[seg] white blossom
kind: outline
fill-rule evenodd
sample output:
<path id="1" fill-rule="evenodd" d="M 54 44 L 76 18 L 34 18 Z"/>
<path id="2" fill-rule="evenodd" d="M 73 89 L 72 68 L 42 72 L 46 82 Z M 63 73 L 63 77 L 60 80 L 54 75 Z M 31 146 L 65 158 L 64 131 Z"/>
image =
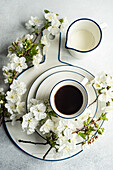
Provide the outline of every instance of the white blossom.
<path id="1" fill-rule="evenodd" d="M 12 120 L 11 124 L 14 126 L 16 121 L 17 116 L 14 114 L 13 113 L 10 117 L 11 121 Z"/>
<path id="2" fill-rule="evenodd" d="M 20 73 L 21 71 L 22 73 L 22 70 L 27 68 L 26 59 L 23 57 L 19 58 L 16 54 L 9 54 L 8 57 L 10 59 L 10 63 L 8 63 L 8 65 L 3 67 L 2 70 L 6 72 L 8 72 L 8 76 L 10 77 L 10 74 L 12 75 L 12 73 L 10 73 L 9 72 L 9 70 L 15 70 Z M 5 76 L 7 76 L 6 73 Z"/>
<path id="3" fill-rule="evenodd" d="M 76 139 L 77 135 L 76 134 L 72 134 L 72 131 L 71 130 L 67 128 L 64 132 L 64 135 L 60 134 L 58 140 L 57 139 L 57 144 L 59 144 L 58 148 L 58 152 L 61 152 L 63 156 L 64 155 L 65 155 L 69 154 L 67 155 L 71 154 L 76 147 L 77 140 Z"/>
<path id="4" fill-rule="evenodd" d="M 14 80 L 10 87 L 11 89 L 16 91 L 18 95 L 23 95 L 26 91 L 26 86 L 24 82 L 19 82 L 18 80 Z"/>
<path id="5" fill-rule="evenodd" d="M 41 103 L 41 101 L 33 98 L 29 100 L 31 101 L 28 103 L 28 108 L 32 108 L 31 107 L 36 105 L 40 103 Z"/>
<path id="6" fill-rule="evenodd" d="M 25 41 L 26 40 L 31 41 L 33 38 L 33 34 L 29 35 L 31 34 L 25 34 L 25 35 L 16 39 L 16 43 L 17 42 L 19 47 L 22 48 L 23 48 L 23 44 Z"/>
<path id="7" fill-rule="evenodd" d="M 4 91 L 4 89 L 2 88 L 0 88 L 0 92 L 2 95 L 5 94 Z"/>
<path id="8" fill-rule="evenodd" d="M 54 124 L 52 120 L 51 119 L 47 119 L 47 120 L 40 128 L 40 130 L 43 134 L 51 132 L 50 131 L 51 129 L 53 132 L 54 127 Z"/>
<path id="9" fill-rule="evenodd" d="M 46 35 L 43 35 L 41 38 L 41 44 L 46 45 L 44 46 L 48 45 L 48 40 Z"/>
<path id="10" fill-rule="evenodd" d="M 26 40 L 31 41 L 33 39 L 33 35 L 31 34 L 32 35 L 28 34 L 25 34 L 24 38 L 25 36 L 25 40 L 28 39 Z"/>
<path id="11" fill-rule="evenodd" d="M 31 16 L 31 18 L 25 25 L 27 29 L 31 29 L 35 27 L 36 28 L 40 27 L 42 24 L 44 22 L 37 17 L 35 17 Z"/>
<path id="12" fill-rule="evenodd" d="M 7 100 L 13 102 L 11 103 L 15 103 L 19 100 L 20 100 L 19 96 L 17 95 L 16 91 L 12 90 L 10 91 L 8 91 L 7 94 L 6 98 Z"/>
<path id="13" fill-rule="evenodd" d="M 32 98 L 31 100 L 30 98 L 30 102 L 32 105 L 36 105 L 40 103 L 40 101 L 36 99 Z"/>
<path id="14" fill-rule="evenodd" d="M 18 58 L 20 57 L 15 57 L 13 63 L 14 61 L 15 69 L 16 71 L 20 73 L 21 71 L 22 73 L 23 69 L 26 69 L 27 68 L 27 64 L 26 63 L 25 64 L 26 60 L 24 57 Z"/>
<path id="15" fill-rule="evenodd" d="M 107 86 L 110 86 L 113 90 L 113 77 L 111 75 L 107 74 L 106 77 L 107 77 L 106 80 Z"/>
<path id="16" fill-rule="evenodd" d="M 78 125 L 77 121 L 73 120 L 75 119 L 68 120 L 70 119 L 63 119 L 61 118 L 57 124 L 57 130 L 58 132 L 56 133 L 60 133 L 66 128 L 68 128 L 74 131 L 75 129 L 76 131 L 77 123 Z"/>
<path id="17" fill-rule="evenodd" d="M 25 111 L 25 102 L 17 102 L 16 109 L 16 110 L 18 113 L 19 114 L 23 114 Z"/>
<path id="18" fill-rule="evenodd" d="M 24 115 L 23 117 L 22 128 L 25 132 L 26 129 L 28 135 L 34 133 L 35 131 L 36 126 L 37 128 L 38 122 L 37 120 L 36 120 L 31 112 L 29 112 L 29 113 Z"/>
<path id="19" fill-rule="evenodd" d="M 41 62 L 43 57 L 42 57 L 41 53 L 37 53 L 39 54 L 33 56 L 33 65 L 37 67 L 39 66 L 40 62 Z"/>
<path id="20" fill-rule="evenodd" d="M 38 121 L 42 119 L 46 118 L 47 114 L 46 116 L 45 110 L 46 112 L 46 106 L 42 103 L 40 103 L 36 105 L 31 107 L 30 109 L 30 113 L 31 111 L 34 115 L 36 120 L 38 120 Z"/>
<path id="21" fill-rule="evenodd" d="M 12 119 L 13 120 L 13 124 L 14 124 L 16 117 L 17 119 L 19 115 L 24 113 L 25 109 L 25 102 L 22 102 L 21 99 L 21 95 L 23 95 L 25 93 L 26 89 L 26 87 L 24 83 L 22 82 L 17 81 L 19 80 L 14 80 L 12 85 L 10 86 L 11 90 L 7 92 L 6 98 L 7 102 L 5 105 L 5 107 L 6 107 L 8 111 L 11 115 L 10 119 Z M 14 120 L 13 119 L 14 117 Z"/>
<path id="22" fill-rule="evenodd" d="M 7 72 L 9 77 L 10 76 L 12 76 L 12 73 L 9 72 L 9 70 L 14 70 L 15 69 L 15 65 L 12 61 L 11 63 L 8 63 L 7 66 L 3 66 L 2 70 L 4 71 L 3 75 L 4 73 L 4 76 L 7 76 L 7 74 L 4 72 Z"/>
<path id="23" fill-rule="evenodd" d="M 11 114 L 15 114 L 13 113 L 16 112 L 16 107 L 15 103 L 10 102 L 12 101 L 7 101 L 9 102 L 5 104 L 5 107 L 9 110 L 7 111 Z"/>
<path id="24" fill-rule="evenodd" d="M 50 45 L 50 43 L 49 43 L 46 35 L 43 35 L 41 39 L 41 44 L 43 44 L 44 45 L 43 50 L 43 55 L 46 54 Z"/>
<path id="25" fill-rule="evenodd" d="M 108 101 L 109 99 L 109 95 L 107 91 L 107 89 L 103 89 L 102 91 L 101 89 L 102 94 L 100 94 L 98 99 L 101 101 Z"/>
<path id="26" fill-rule="evenodd" d="M 106 79 L 107 81 L 107 77 L 105 73 L 103 72 L 98 74 L 97 74 L 93 80 L 92 79 L 92 83 L 95 83 L 93 84 L 95 88 L 96 89 L 102 89 L 102 87 L 106 87 L 107 86 Z"/>
<path id="27" fill-rule="evenodd" d="M 50 26 L 49 25 L 48 30 L 52 35 L 57 35 L 60 31 L 58 27 L 53 25 L 54 26 Z"/>
<path id="28" fill-rule="evenodd" d="M 14 53 L 10 54 L 8 54 L 7 57 L 8 57 L 10 62 L 14 62 L 14 58 L 17 57 L 19 57 Z"/>
<path id="29" fill-rule="evenodd" d="M 60 32 L 60 28 L 59 30 L 61 24 L 56 14 L 52 13 L 48 12 L 50 13 L 45 13 L 45 17 L 50 23 L 51 21 L 51 26 L 48 27 L 48 31 L 53 35 L 55 35 L 59 33 Z"/>
<path id="30" fill-rule="evenodd" d="M 51 21 L 51 25 L 57 27 L 61 26 L 60 25 L 60 22 L 56 14 L 54 13 L 48 12 L 50 13 L 45 13 L 45 17 L 50 23 Z"/>

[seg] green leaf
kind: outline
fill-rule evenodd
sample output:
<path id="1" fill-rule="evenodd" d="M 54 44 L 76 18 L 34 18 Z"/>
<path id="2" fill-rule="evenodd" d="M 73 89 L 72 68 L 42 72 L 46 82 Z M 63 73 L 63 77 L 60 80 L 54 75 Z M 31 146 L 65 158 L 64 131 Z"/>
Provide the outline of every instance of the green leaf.
<path id="1" fill-rule="evenodd" d="M 54 113 L 56 112 L 51 111 L 50 112 L 46 112 L 47 116 L 51 119 L 52 115 L 54 117 L 59 117 Z"/>
<path id="2" fill-rule="evenodd" d="M 39 31 L 38 29 L 39 28 L 35 29 L 34 33 L 38 35 Z"/>
<path id="3" fill-rule="evenodd" d="M 96 131 L 94 128 L 95 127 L 89 126 L 88 129 L 89 132 Z"/>
<path id="4" fill-rule="evenodd" d="M 48 10 L 44 10 L 44 11 L 46 14 L 51 12 Z"/>
<path id="5" fill-rule="evenodd" d="M 102 135 L 102 132 L 99 128 L 98 130 L 98 134 Z"/>
<path id="6" fill-rule="evenodd" d="M 0 116 L 3 112 L 3 109 L 1 107 L 0 110 Z"/>
<path id="7" fill-rule="evenodd" d="M 106 118 L 107 113 L 102 114 L 104 113 L 102 113 L 101 117 L 100 115 L 100 120 L 107 120 L 108 122 L 108 118 Z"/>
<path id="8" fill-rule="evenodd" d="M 60 23 L 62 24 L 64 21 L 63 17 L 62 19 L 59 19 Z"/>
<path id="9" fill-rule="evenodd" d="M 104 128 L 101 128 L 102 132 L 104 132 Z"/>
<path id="10" fill-rule="evenodd" d="M 23 57 L 23 52 L 19 51 L 17 51 L 17 56 L 21 57 L 22 55 Z"/>
<path id="11" fill-rule="evenodd" d="M 89 124 L 91 119 L 90 115 L 87 120 L 87 124 Z"/>
<path id="12" fill-rule="evenodd" d="M 46 121 L 46 119 L 42 119 L 39 121 L 40 125 L 43 125 Z"/>
<path id="13" fill-rule="evenodd" d="M 56 142 L 58 138 L 57 134 L 52 131 L 50 131 L 46 136 L 47 141 L 51 144 L 50 145 L 56 149 L 56 145 L 58 145 Z"/>
<path id="14" fill-rule="evenodd" d="M 82 145 L 86 144 L 86 141 L 84 141 L 83 140 Z"/>
<path id="15" fill-rule="evenodd" d="M 38 54 L 38 51 L 40 50 L 36 49 L 37 47 L 37 45 L 34 45 L 28 52 L 29 56 L 33 56 L 37 54 Z"/>
<path id="16" fill-rule="evenodd" d="M 11 47 L 9 47 L 9 51 L 14 52 L 16 50 Z"/>
<path id="17" fill-rule="evenodd" d="M 96 123 L 95 126 L 97 128 L 100 126 Z"/>
<path id="18" fill-rule="evenodd" d="M 108 102 L 110 101 L 106 102 L 106 106 L 110 106 L 110 102 Z"/>
<path id="19" fill-rule="evenodd" d="M 101 89 L 99 89 L 97 90 L 99 94 L 103 94 L 101 93 Z"/>
<path id="20" fill-rule="evenodd" d="M 84 139 L 86 140 L 86 134 L 82 133 L 83 132 L 78 132 L 78 136 L 79 135 Z"/>
<path id="21" fill-rule="evenodd" d="M 50 26 L 51 26 L 51 22 L 45 22 L 44 25 L 45 30 L 46 29 Z"/>
<path id="22" fill-rule="evenodd" d="M 71 143 L 71 139 L 69 139 L 68 142 Z"/>
<path id="23" fill-rule="evenodd" d="M 112 86 L 107 86 L 107 90 L 109 90 L 111 87 Z"/>
<path id="24" fill-rule="evenodd" d="M 83 124 L 86 126 L 89 124 L 85 121 L 83 121 Z"/>

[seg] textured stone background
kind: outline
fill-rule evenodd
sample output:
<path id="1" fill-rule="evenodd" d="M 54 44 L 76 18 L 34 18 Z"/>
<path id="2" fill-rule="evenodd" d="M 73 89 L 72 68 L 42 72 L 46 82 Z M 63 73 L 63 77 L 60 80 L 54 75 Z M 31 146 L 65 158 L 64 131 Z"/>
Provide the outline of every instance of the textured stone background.
<path id="1" fill-rule="evenodd" d="M 108 24 L 108 28 L 105 30 L 103 38 L 103 45 L 98 53 L 98 57 L 96 53 L 96 58 L 94 62 L 93 59 L 86 63 L 80 66 L 84 67 L 88 69 L 94 74 L 100 71 L 106 70 L 108 72 L 113 72 L 112 67 L 113 69 L 113 51 L 112 53 L 113 45 L 113 1 L 111 0 L 59 0 L 0 0 L 0 87 L 6 88 L 4 84 L 1 70 L 2 66 L 6 64 L 7 60 L 6 56 L 7 54 L 7 49 L 10 44 L 18 37 L 24 34 L 26 31 L 24 28 L 24 23 L 29 19 L 31 15 L 34 16 L 38 16 L 42 17 L 42 12 L 44 9 L 48 9 L 54 12 L 58 13 L 62 16 L 67 16 L 70 22 L 78 18 L 83 17 L 87 17 L 95 19 L 99 22 L 105 22 Z M 113 118 L 113 114 L 107 123 L 105 123 L 106 130 L 103 136 L 97 141 L 95 143 L 91 148 L 87 150 L 75 157 L 71 159 L 65 161 L 59 162 L 46 162 L 38 160 L 29 156 L 17 148 L 12 142 L 9 138 L 2 125 L 0 132 L 0 170 L 60 170 L 87 170 L 85 169 L 92 170 L 112 170 L 113 168 L 113 124 L 112 122 Z"/>

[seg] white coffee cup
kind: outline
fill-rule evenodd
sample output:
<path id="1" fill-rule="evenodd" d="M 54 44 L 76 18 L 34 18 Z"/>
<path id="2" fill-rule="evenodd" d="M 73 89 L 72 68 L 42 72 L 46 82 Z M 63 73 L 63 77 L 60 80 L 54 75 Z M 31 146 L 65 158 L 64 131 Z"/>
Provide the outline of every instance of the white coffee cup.
<path id="1" fill-rule="evenodd" d="M 102 29 L 106 27 L 106 24 L 104 23 L 103 22 L 102 27 L 93 20 L 88 18 L 81 18 L 76 20 L 68 27 L 66 35 L 66 39 L 65 48 L 67 48 L 72 56 L 79 58 L 82 58 L 87 55 L 92 53 L 100 44 L 102 39 Z"/>
<path id="2" fill-rule="evenodd" d="M 88 95 L 86 90 L 84 86 L 88 81 L 87 77 L 86 79 L 85 77 L 82 82 L 79 82 L 75 80 L 71 79 L 66 79 L 59 82 L 52 88 L 50 95 L 50 104 L 53 111 L 59 116 L 63 118 L 69 119 L 77 117 L 83 113 L 87 106 L 88 102 Z"/>

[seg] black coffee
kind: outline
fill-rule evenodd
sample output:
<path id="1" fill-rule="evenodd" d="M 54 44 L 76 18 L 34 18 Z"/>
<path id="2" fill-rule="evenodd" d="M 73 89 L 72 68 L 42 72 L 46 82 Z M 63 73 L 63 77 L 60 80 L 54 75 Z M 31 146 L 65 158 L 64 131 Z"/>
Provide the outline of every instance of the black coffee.
<path id="1" fill-rule="evenodd" d="M 80 90 L 74 86 L 70 85 L 66 85 L 64 86 L 63 86 L 56 92 L 55 97 L 55 104 L 58 111 L 64 114 L 68 115 L 76 113 L 81 107 L 83 103 L 83 96 Z"/>

